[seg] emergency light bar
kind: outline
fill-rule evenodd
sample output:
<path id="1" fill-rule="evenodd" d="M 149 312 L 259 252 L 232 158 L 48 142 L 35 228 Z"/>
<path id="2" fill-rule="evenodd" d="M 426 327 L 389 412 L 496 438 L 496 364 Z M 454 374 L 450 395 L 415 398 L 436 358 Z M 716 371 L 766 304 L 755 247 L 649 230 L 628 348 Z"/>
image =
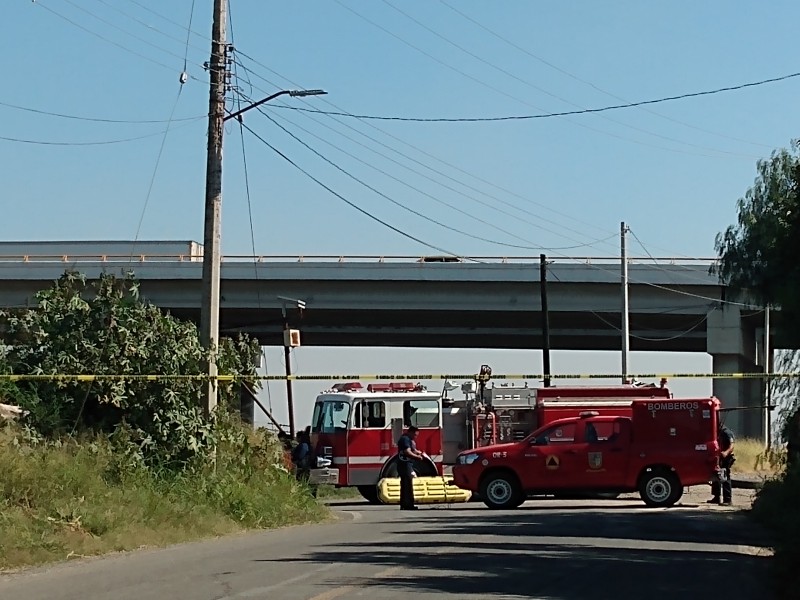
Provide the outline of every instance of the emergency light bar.
<path id="1" fill-rule="evenodd" d="M 344 392 L 357 391 L 363 389 L 363 387 L 361 383 L 357 381 L 353 382 L 339 383 L 333 385 L 332 390 L 339 392 Z"/>
<path id="2" fill-rule="evenodd" d="M 391 383 L 375 383 L 367 385 L 367 392 L 403 392 L 416 391 L 420 388 L 412 382 L 393 382 Z"/>

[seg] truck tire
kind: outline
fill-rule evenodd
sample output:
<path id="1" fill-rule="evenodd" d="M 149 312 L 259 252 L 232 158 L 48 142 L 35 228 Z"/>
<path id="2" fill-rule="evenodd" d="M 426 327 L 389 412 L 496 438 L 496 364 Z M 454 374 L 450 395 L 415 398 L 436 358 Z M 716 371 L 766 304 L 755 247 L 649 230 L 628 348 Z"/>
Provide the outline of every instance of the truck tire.
<path id="1" fill-rule="evenodd" d="M 381 504 L 378 494 L 378 490 L 377 486 L 373 485 L 363 485 L 361 486 L 356 486 L 359 492 L 365 500 L 366 500 L 371 504 Z"/>
<path id="2" fill-rule="evenodd" d="M 510 509 L 519 507 L 525 500 L 525 496 L 517 478 L 512 472 L 506 471 L 497 472 L 489 475 L 482 482 L 480 488 L 480 496 L 483 502 L 491 509 Z"/>
<path id="3" fill-rule="evenodd" d="M 640 496 L 647 506 L 654 507 L 668 507 L 673 505 L 679 500 L 683 493 L 683 489 L 676 475 L 672 472 L 666 469 L 652 469 L 646 471 L 643 475 L 640 482 L 639 489 Z"/>

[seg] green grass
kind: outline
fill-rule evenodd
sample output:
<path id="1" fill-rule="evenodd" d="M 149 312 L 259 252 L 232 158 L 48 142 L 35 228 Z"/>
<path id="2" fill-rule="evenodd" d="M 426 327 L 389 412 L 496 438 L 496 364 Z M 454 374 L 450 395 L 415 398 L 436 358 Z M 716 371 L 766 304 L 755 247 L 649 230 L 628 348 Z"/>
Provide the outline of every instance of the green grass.
<path id="1" fill-rule="evenodd" d="M 65 441 L 59 443 L 29 444 L 15 431 L 0 429 L 0 569 L 4 569 L 143 547 L 157 547 L 196 539 L 225 535 L 252 528 L 268 528 L 323 520 L 329 514 L 286 472 L 275 466 L 276 447 L 257 447 L 245 461 L 231 449 L 219 448 L 216 470 L 208 467 L 177 474 L 156 475 L 142 468 L 120 467 L 121 458 L 102 440 Z"/>
<path id="2" fill-rule="evenodd" d="M 323 499 L 329 498 L 336 499 L 352 499 L 363 498 L 356 487 L 344 487 L 338 488 L 331 485 L 320 485 L 318 488 L 318 498 Z"/>

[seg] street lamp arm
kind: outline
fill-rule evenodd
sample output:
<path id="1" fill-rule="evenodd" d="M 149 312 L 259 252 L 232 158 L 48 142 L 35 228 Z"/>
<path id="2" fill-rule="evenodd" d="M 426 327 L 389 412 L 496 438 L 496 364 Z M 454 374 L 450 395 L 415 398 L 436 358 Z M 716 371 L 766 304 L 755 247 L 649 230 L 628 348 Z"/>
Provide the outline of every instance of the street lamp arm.
<path id="1" fill-rule="evenodd" d="M 282 95 L 286 95 L 287 94 L 294 97 L 301 97 L 328 94 L 323 90 L 282 90 L 271 95 L 248 106 L 230 114 L 223 118 L 223 122 L 233 118 L 239 118 L 244 113 L 268 102 Z"/>

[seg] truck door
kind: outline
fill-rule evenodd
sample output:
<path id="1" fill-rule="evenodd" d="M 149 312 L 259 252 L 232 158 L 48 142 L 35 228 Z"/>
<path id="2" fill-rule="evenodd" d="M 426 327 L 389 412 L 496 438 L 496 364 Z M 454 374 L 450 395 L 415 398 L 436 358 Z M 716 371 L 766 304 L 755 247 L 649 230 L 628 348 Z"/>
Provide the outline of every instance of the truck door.
<path id="1" fill-rule="evenodd" d="M 353 421 L 348 438 L 348 481 L 350 485 L 371 485 L 377 483 L 383 464 L 393 455 L 391 424 L 387 422 L 386 403 L 383 399 L 367 399 L 357 402 L 354 410 Z"/>
<path id="2" fill-rule="evenodd" d="M 576 445 L 576 421 L 551 426 L 534 439 L 529 440 L 529 446 L 524 451 L 524 465 L 518 471 L 524 488 L 528 490 L 556 490 L 572 487 L 573 476 L 578 460 Z"/>
<path id="3" fill-rule="evenodd" d="M 591 488 L 616 488 L 624 485 L 629 461 L 630 423 L 628 419 L 620 418 L 612 420 L 602 419 L 586 419 L 580 422 L 579 433 L 580 443 L 576 444 L 578 456 L 578 472 L 582 480 Z"/>

